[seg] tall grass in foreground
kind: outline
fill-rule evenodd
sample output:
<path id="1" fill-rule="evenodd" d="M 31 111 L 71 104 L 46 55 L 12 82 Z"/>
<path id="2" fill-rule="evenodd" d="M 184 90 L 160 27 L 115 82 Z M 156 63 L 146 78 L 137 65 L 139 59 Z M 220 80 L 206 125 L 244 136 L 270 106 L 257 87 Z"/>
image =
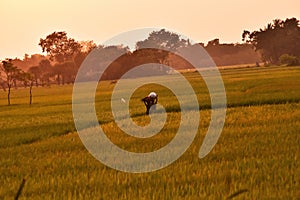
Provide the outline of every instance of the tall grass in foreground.
<path id="1" fill-rule="evenodd" d="M 239 108 L 230 108 L 227 117 L 227 123 L 219 141 L 213 150 L 208 156 L 201 160 L 197 157 L 199 148 L 206 131 L 210 111 L 200 111 L 203 118 L 197 137 L 192 145 L 184 155 L 174 163 L 166 168 L 155 172 L 143 174 L 132 174 L 116 171 L 103 165 L 92 157 L 83 146 L 76 133 L 45 139 L 38 142 L 7 148 L 1 148 L 1 159 L 0 196 L 9 198 L 14 196 L 23 177 L 27 180 L 26 184 L 23 190 L 22 197 L 38 199 L 134 199 L 220 199 L 242 189 L 246 189 L 250 192 L 241 194 L 242 198 L 251 199 L 287 199 L 299 197 L 300 176 L 299 163 L 299 150 L 300 104 L 286 104 L 282 105 L 270 105 Z M 129 148 L 134 151 L 148 150 L 160 145 L 167 139 L 163 135 L 150 143 L 146 143 L 142 146 L 134 146 L 134 142 Z M 115 139 L 117 144 L 126 145 L 127 141 Z M 104 127 L 110 126 L 107 123 Z"/>
<path id="2" fill-rule="evenodd" d="M 184 74 L 192 84 L 196 92 L 201 106 L 200 117 L 200 126 L 196 137 L 193 143 L 184 155 L 170 166 L 156 172 L 141 174 L 134 174 L 119 172 L 105 166 L 91 156 L 82 144 L 75 131 L 71 108 L 71 98 L 72 86 L 54 86 L 50 88 L 33 88 L 34 104 L 29 108 L 26 95 L 28 91 L 24 89 L 14 90 L 12 94 L 12 106 L 6 106 L 6 94 L 0 91 L 0 199 L 11 199 L 15 197 L 23 177 L 27 180 L 19 199 L 224 199 L 245 190 L 248 192 L 238 194 L 235 199 L 295 199 L 300 198 L 300 163 L 299 159 L 300 145 L 300 67 L 282 68 L 274 67 L 269 69 L 263 68 L 225 70 L 221 71 L 223 76 L 229 104 L 224 129 L 217 144 L 209 155 L 200 160 L 197 156 L 210 121 L 210 110 L 209 95 L 203 81 L 193 73 Z M 177 103 L 172 103 L 161 95 L 159 101 L 167 107 L 169 121 L 162 132 L 151 138 L 142 141 L 123 135 L 116 128 L 109 110 L 109 95 L 114 85 L 109 82 L 104 82 L 105 91 L 96 93 L 96 107 L 99 121 L 114 143 L 127 150 L 138 152 L 152 151 L 161 147 L 171 140 L 177 127 L 180 116 Z M 148 118 L 144 114 L 144 106 L 138 102 L 140 93 L 149 93 L 147 86 L 133 95 L 130 104 L 131 111 L 134 121 L 142 125 L 147 123 Z M 168 94 L 166 88 L 158 88 L 159 93 Z"/>

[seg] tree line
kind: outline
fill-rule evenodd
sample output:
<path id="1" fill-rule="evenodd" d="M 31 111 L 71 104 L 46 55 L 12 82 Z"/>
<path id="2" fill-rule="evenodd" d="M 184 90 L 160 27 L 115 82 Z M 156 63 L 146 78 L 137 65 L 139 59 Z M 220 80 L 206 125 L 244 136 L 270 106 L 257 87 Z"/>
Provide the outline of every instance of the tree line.
<path id="1" fill-rule="evenodd" d="M 32 86 L 49 86 L 54 83 L 60 85 L 73 83 L 79 68 L 87 56 L 90 56 L 89 60 L 91 67 L 90 71 L 85 72 L 86 76 L 85 80 L 98 80 L 100 73 L 102 76 L 102 80 L 111 80 L 120 78 L 122 74 L 134 67 L 142 64 L 149 63 L 173 64 L 175 69 L 181 69 L 191 67 L 185 61 L 173 54 L 167 51 L 171 49 L 175 51 L 179 49 L 191 47 L 192 45 L 189 40 L 182 39 L 178 34 L 163 30 L 155 31 L 151 32 L 146 40 L 136 42 L 136 48 L 133 52 L 126 46 L 121 45 L 113 46 L 98 46 L 92 41 L 78 41 L 68 37 L 66 32 L 63 31 L 50 33 L 45 39 L 41 38 L 39 44 L 43 52 L 46 52 L 47 56 L 40 56 L 36 59 L 38 63 L 25 69 L 20 68 L 21 64 L 25 62 L 29 63 L 30 58 L 26 55 L 23 61 L 14 59 L 6 59 L 0 62 L 0 85 L 8 94 L 8 105 L 10 105 L 10 92 L 12 88 L 16 88 L 21 86 L 29 88 L 30 104 L 32 103 Z M 264 28 L 252 32 L 245 30 L 242 35 L 243 44 L 221 44 L 218 39 L 210 40 L 207 45 L 200 43 L 218 65 L 248 64 L 262 61 L 266 64 L 276 64 L 295 65 L 299 64 L 300 52 L 300 33 L 299 20 L 294 18 L 283 20 L 275 20 Z M 102 71 L 101 66 L 106 66 L 115 55 L 123 55 L 110 64 L 106 71 Z M 155 66 L 152 70 L 153 74 L 162 74 L 167 72 L 161 66 L 158 70 Z M 163 47 L 166 51 L 154 49 Z M 149 45 L 156 48 L 146 49 Z M 89 54 L 93 51 L 94 55 Z M 100 59 L 98 55 L 102 55 Z"/>
<path id="2" fill-rule="evenodd" d="M 267 26 L 257 31 L 252 32 L 245 30 L 242 35 L 242 39 L 247 43 L 253 45 L 256 51 L 258 51 L 262 57 L 263 61 L 268 64 L 275 64 L 298 65 L 300 56 L 300 31 L 299 20 L 295 18 L 287 18 L 286 20 L 276 19 L 271 23 L 267 24 Z"/>
<path id="3" fill-rule="evenodd" d="M 91 41 L 86 41 L 78 42 L 71 38 L 68 38 L 66 32 L 53 32 L 44 39 L 40 39 L 39 45 L 41 46 L 43 52 L 47 52 L 47 57 L 39 56 L 42 60 L 39 61 L 38 65 L 31 66 L 27 70 L 23 70 L 14 63 L 16 62 L 20 63 L 20 60 L 16 59 L 7 58 L 0 63 L 0 85 L 3 90 L 7 92 L 8 105 L 10 105 L 10 94 L 12 88 L 24 87 L 28 87 L 30 96 L 29 104 L 32 104 L 32 86 L 49 86 L 52 84 L 58 84 L 73 83 L 78 69 L 82 62 L 90 51 L 97 46 Z M 23 60 L 29 60 L 28 57 Z"/>

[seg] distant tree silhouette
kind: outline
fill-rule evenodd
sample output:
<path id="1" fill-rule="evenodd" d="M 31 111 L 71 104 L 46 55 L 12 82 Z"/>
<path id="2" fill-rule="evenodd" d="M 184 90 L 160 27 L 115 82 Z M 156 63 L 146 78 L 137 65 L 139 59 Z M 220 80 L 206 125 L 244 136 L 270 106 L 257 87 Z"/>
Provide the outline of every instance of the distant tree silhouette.
<path id="1" fill-rule="evenodd" d="M 159 57 L 156 58 L 160 61 L 158 62 L 162 64 L 167 60 L 168 55 L 168 51 L 175 51 L 180 48 L 183 47 L 190 45 L 190 44 L 189 40 L 186 40 L 182 38 L 179 37 L 181 36 L 177 34 L 172 32 L 167 31 L 164 29 L 162 29 L 158 31 L 154 31 L 149 34 L 148 38 L 142 41 L 138 41 L 136 44 L 136 50 L 139 50 L 143 48 L 144 48 L 162 49 L 166 51 L 162 51 Z M 160 50 L 155 50 L 158 51 Z"/>
<path id="2" fill-rule="evenodd" d="M 296 56 L 292 56 L 287 54 L 284 54 L 279 57 L 279 61 L 281 65 L 294 66 L 298 65 L 299 63 L 299 61 Z"/>
<path id="3" fill-rule="evenodd" d="M 273 23 L 269 23 L 267 26 L 260 30 L 251 32 L 246 30 L 243 32 L 242 37 L 243 41 L 250 43 L 254 46 L 256 51 L 259 51 L 262 55 L 263 60 L 268 63 L 279 64 L 279 59 L 281 55 L 286 54 L 294 56 L 300 58 L 300 30 L 299 21 L 295 18 L 288 18 L 284 21 L 279 19 L 274 20 Z"/>
<path id="4" fill-rule="evenodd" d="M 53 67 L 48 59 L 45 59 L 40 61 L 38 66 L 41 72 L 40 77 L 42 86 L 46 85 L 49 86 L 50 84 L 50 77 L 54 75 L 53 72 Z"/>
<path id="5" fill-rule="evenodd" d="M 234 65 L 243 64 L 252 64 L 261 62 L 261 59 L 258 52 L 253 51 L 253 45 L 251 44 L 246 43 L 242 44 L 224 43 L 220 43 L 218 38 L 212 40 L 208 42 L 206 46 L 204 46 L 205 49 L 209 54 L 217 65 L 220 66 Z"/>
<path id="6" fill-rule="evenodd" d="M 2 64 L 0 70 L 2 72 L 1 75 L 1 79 L 5 81 L 6 86 L 8 90 L 8 95 L 7 97 L 8 101 L 8 105 L 10 105 L 11 104 L 10 99 L 10 95 L 12 86 L 16 83 L 16 81 L 20 79 L 20 77 L 21 69 L 20 69 L 12 63 L 12 59 L 7 59 L 3 61 L 2 60 Z"/>
<path id="7" fill-rule="evenodd" d="M 19 76 L 20 77 L 20 81 L 22 81 L 25 87 L 29 87 L 29 103 L 31 106 L 32 102 L 32 98 L 33 96 L 32 94 L 32 90 L 35 80 L 35 75 L 28 72 L 26 72 L 22 71 Z"/>
<path id="8" fill-rule="evenodd" d="M 3 75 L 4 77 L 3 73 L 2 68 L 3 70 L 2 61 L 0 64 L 0 85 L 3 90 L 6 91 L 6 85 Z"/>
<path id="9" fill-rule="evenodd" d="M 39 44 L 42 48 L 42 52 L 47 52 L 50 57 L 51 60 L 61 63 L 68 61 L 74 58 L 75 54 L 80 51 L 81 47 L 81 45 L 72 38 L 68 38 L 66 32 L 62 31 L 58 32 L 54 32 L 46 37 L 45 39 L 40 38 L 40 42 Z"/>
<path id="10" fill-rule="evenodd" d="M 30 67 L 27 71 L 29 73 L 33 75 L 33 80 L 35 84 L 35 85 L 37 88 L 40 84 L 41 86 L 48 85 L 49 87 L 50 83 L 50 77 L 55 75 L 53 71 L 53 68 L 49 60 L 45 59 L 43 60 L 41 60 L 38 65 Z"/>
<path id="11" fill-rule="evenodd" d="M 27 54 L 25 54 L 23 60 L 22 60 L 18 58 L 13 59 L 12 62 L 14 65 L 19 66 L 17 67 L 23 70 L 23 71 L 27 71 L 31 66 L 37 66 L 41 60 L 47 59 L 44 55 L 36 54 L 34 54 L 30 56 Z"/>
<path id="12" fill-rule="evenodd" d="M 219 39 L 217 38 L 208 42 L 207 47 L 214 46 L 216 46 L 220 44 Z"/>
<path id="13" fill-rule="evenodd" d="M 39 81 L 41 78 L 42 71 L 41 70 L 39 67 L 40 66 L 33 66 L 28 69 L 28 73 L 29 73 L 33 76 L 33 80 L 37 88 L 39 85 Z"/>
<path id="14" fill-rule="evenodd" d="M 164 30 L 166 29 L 162 29 L 158 31 L 154 31 L 149 34 L 148 38 L 142 41 L 138 41 L 136 44 L 136 48 L 137 50 L 143 47 L 144 48 L 154 47 L 155 48 L 160 48 L 158 47 L 168 50 L 172 50 L 174 51 L 179 48 L 185 46 L 189 44 L 189 41 L 181 38 L 180 37 L 178 34 L 171 32 Z"/>
<path id="15" fill-rule="evenodd" d="M 130 53 L 129 48 L 125 46 L 121 45 L 117 45 L 119 46 L 98 46 L 95 48 L 93 50 L 89 55 L 89 58 L 84 62 L 90 66 L 89 69 L 85 68 L 81 70 L 86 70 L 88 71 L 83 71 L 81 72 L 85 75 L 81 77 L 79 81 L 98 81 L 100 76 L 102 80 L 108 80 L 115 79 L 115 77 L 119 77 L 120 74 L 122 74 L 122 70 L 127 67 L 125 63 L 122 63 L 122 65 L 118 64 L 118 62 L 114 60 L 120 56 L 126 54 Z M 110 67 L 107 71 L 106 68 L 112 61 L 114 67 Z M 80 59 L 84 58 L 84 53 L 82 55 L 83 57 L 78 57 L 79 63 Z"/>
<path id="16" fill-rule="evenodd" d="M 56 68 L 62 66 L 60 67 L 64 67 L 69 63 L 73 62 L 72 66 L 73 65 L 75 64 L 75 60 L 76 54 L 80 52 L 82 47 L 80 43 L 76 41 L 72 38 L 68 38 L 66 32 L 62 31 L 59 32 L 53 32 L 53 33 L 49 35 L 44 39 L 41 38 L 40 41 L 39 45 L 42 47 L 42 51 L 45 52 L 49 55 L 50 60 L 54 61 L 58 64 L 56 64 Z M 64 76 L 68 76 L 68 74 L 64 73 L 65 69 L 54 69 L 55 72 L 57 72 L 57 78 L 58 84 L 63 83 L 66 77 L 61 77 Z"/>
<path id="17" fill-rule="evenodd" d="M 91 40 L 87 40 L 89 41 L 81 41 L 79 42 L 81 46 L 81 52 L 87 53 L 87 54 L 91 52 L 93 49 L 97 48 L 97 45 Z"/>

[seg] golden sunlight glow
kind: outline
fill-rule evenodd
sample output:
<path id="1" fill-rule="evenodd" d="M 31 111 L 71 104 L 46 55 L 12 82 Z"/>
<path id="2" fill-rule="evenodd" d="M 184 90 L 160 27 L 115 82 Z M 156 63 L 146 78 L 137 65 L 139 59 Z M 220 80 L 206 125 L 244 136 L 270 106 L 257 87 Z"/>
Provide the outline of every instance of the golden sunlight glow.
<path id="1" fill-rule="evenodd" d="M 197 0 L 185 1 L 174 0 L 170 1 L 164 1 L 156 0 L 148 1 L 132 0 L 128 1 L 118 0 L 88 0 L 84 1 L 76 0 L 67 0 L 63 1 L 57 0 L 29 0 L 25 1 L 13 0 L 0 0 L 0 18 L 1 26 L 0 49 L 0 59 L 18 57 L 23 58 L 25 53 L 32 54 L 37 53 L 41 53 L 41 49 L 38 45 L 39 39 L 44 37 L 53 32 L 62 30 L 67 32 L 69 36 L 79 40 L 93 40 L 98 44 L 118 33 L 142 27 L 164 27 L 168 29 L 175 30 L 200 42 L 206 42 L 215 38 L 220 38 L 220 42 L 241 42 L 241 35 L 244 29 L 253 30 L 259 29 L 276 18 L 285 19 L 289 17 L 294 17 L 299 18 L 300 8 L 300 2 L 297 0 L 288 0 L 284 2 L 275 0 L 259 1 L 260 0 L 246 1 L 234 0 L 220 1 L 216 0 L 208 1 Z"/>

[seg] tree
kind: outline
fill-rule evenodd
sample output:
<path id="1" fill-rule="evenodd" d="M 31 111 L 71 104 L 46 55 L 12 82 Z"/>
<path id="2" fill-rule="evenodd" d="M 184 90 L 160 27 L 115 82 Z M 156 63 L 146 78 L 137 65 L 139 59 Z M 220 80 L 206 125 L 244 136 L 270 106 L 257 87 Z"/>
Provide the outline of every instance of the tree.
<path id="1" fill-rule="evenodd" d="M 54 74 L 58 75 L 56 77 L 56 78 L 58 85 L 61 84 L 69 83 L 73 83 L 75 80 L 76 75 L 77 71 L 76 67 L 74 62 L 65 62 L 63 63 L 58 63 L 54 65 L 53 70 Z"/>
<path id="2" fill-rule="evenodd" d="M 90 53 L 93 49 L 97 48 L 97 45 L 91 40 L 87 40 L 89 41 L 80 41 L 81 48 L 81 52 L 88 53 L 86 54 Z"/>
<path id="3" fill-rule="evenodd" d="M 42 59 L 38 64 L 38 65 L 30 67 L 27 71 L 29 73 L 33 75 L 34 82 L 37 88 L 40 84 L 42 86 L 46 85 L 49 86 L 50 84 L 50 78 L 55 75 L 54 71 L 54 67 L 53 67 L 48 59 Z"/>
<path id="4" fill-rule="evenodd" d="M 266 27 L 257 31 L 252 32 L 245 30 L 242 35 L 243 41 L 250 43 L 254 46 L 255 50 L 260 52 L 264 61 L 268 63 L 277 64 L 279 63 L 279 57 L 284 54 L 288 54 L 300 58 L 300 30 L 299 21 L 295 18 L 288 18 L 284 21 L 279 19 L 274 20 L 273 23 L 269 23 Z"/>
<path id="5" fill-rule="evenodd" d="M 75 64 L 75 58 L 78 53 L 81 52 L 82 45 L 78 42 L 76 41 L 72 38 L 68 38 L 66 32 L 60 31 L 62 32 L 53 32 L 53 33 L 49 35 L 44 39 L 41 38 L 40 41 L 39 45 L 42 47 L 42 51 L 47 53 L 49 56 L 50 60 L 54 61 L 57 63 L 56 67 L 63 66 L 61 67 L 66 66 L 66 63 L 72 62 L 74 66 Z M 58 84 L 60 84 L 60 80 L 63 80 L 67 77 L 60 77 L 63 76 L 67 76 L 68 74 L 57 73 L 56 75 L 57 75 Z M 58 72 L 65 70 L 61 69 L 63 70 L 54 70 Z M 92 45 L 92 43 L 88 43 L 88 45 Z"/>
<path id="6" fill-rule="evenodd" d="M 0 63 L 0 85 L 3 90 L 6 91 L 6 85 L 5 81 L 2 76 L 1 72 L 3 67 L 2 68 L 2 63 Z"/>
<path id="7" fill-rule="evenodd" d="M 22 71 L 19 76 L 21 81 L 22 81 L 25 87 L 27 87 L 28 85 L 29 89 L 29 103 L 31 106 L 32 102 L 32 91 L 33 85 L 35 81 L 35 75 L 31 73 Z"/>
<path id="8" fill-rule="evenodd" d="M 288 66 L 295 66 L 299 64 L 299 62 L 297 58 L 297 57 L 286 54 L 284 54 L 280 56 L 279 60 L 280 64 Z"/>
<path id="9" fill-rule="evenodd" d="M 172 50 L 174 51 L 179 48 L 185 46 L 189 44 L 189 41 L 187 40 L 181 39 L 179 35 L 178 34 L 167 31 L 164 29 L 159 30 L 161 31 L 154 31 L 149 34 L 148 38 L 143 41 L 140 41 L 136 43 L 136 49 L 153 47 L 156 48 L 162 48 L 168 50 Z"/>
<path id="10" fill-rule="evenodd" d="M 10 99 L 11 88 L 16 81 L 20 79 L 20 75 L 21 71 L 17 66 L 14 66 L 13 62 L 12 64 L 12 59 L 7 59 L 3 61 L 2 60 L 2 65 L 0 71 L 4 73 L 1 73 L 1 79 L 3 79 L 5 81 L 7 89 L 8 89 L 8 97 L 7 95 L 8 101 L 8 105 L 10 105 L 11 104 Z"/>
<path id="11" fill-rule="evenodd" d="M 217 37 L 216 39 L 209 41 L 207 45 L 208 47 L 211 46 L 216 46 L 220 45 L 219 39 Z"/>
<path id="12" fill-rule="evenodd" d="M 81 72 L 85 75 L 79 78 L 79 81 L 94 81 L 99 80 L 99 77 L 101 77 L 101 80 L 108 80 L 115 79 L 121 77 L 118 75 L 122 74 L 123 69 L 128 67 L 123 62 L 121 66 L 119 62 L 120 57 L 118 56 L 122 55 L 121 57 L 130 53 L 129 48 L 125 46 L 121 45 L 117 45 L 119 46 L 97 46 L 89 55 L 89 59 L 85 60 L 85 64 L 91 66 L 87 69 L 87 68 L 80 70 L 86 70 Z M 81 52 L 80 54 L 81 54 L 78 58 L 78 62 L 76 68 L 83 60 L 85 52 Z M 107 67 L 111 62 L 111 64 L 107 69 Z M 74 73 L 74 79 L 75 77 L 76 73 L 75 75 Z"/>
<path id="13" fill-rule="evenodd" d="M 41 75 L 42 73 L 40 68 L 38 67 L 40 66 L 33 66 L 28 69 L 28 73 L 32 74 L 34 82 L 35 82 L 36 87 L 40 86 L 39 85 L 39 80 L 41 79 Z"/>
<path id="14" fill-rule="evenodd" d="M 41 73 L 40 78 L 40 80 L 43 87 L 45 84 L 49 86 L 50 84 L 50 78 L 53 74 L 53 68 L 49 60 L 48 59 L 44 59 L 40 61 L 38 67 L 39 68 Z"/>
<path id="15" fill-rule="evenodd" d="M 167 50 L 162 52 L 161 51 L 161 55 L 162 56 L 158 57 L 157 56 L 158 62 L 163 64 L 166 60 L 168 56 L 168 52 L 171 51 L 175 51 L 180 48 L 183 47 L 189 46 L 190 44 L 189 40 L 182 39 L 178 34 L 167 31 L 164 29 L 159 30 L 161 31 L 154 31 L 149 34 L 148 38 L 142 41 L 137 42 L 136 45 L 136 50 L 139 50 L 143 48 L 149 48 L 158 49 L 155 51 L 159 51 L 159 49 Z"/>
<path id="16" fill-rule="evenodd" d="M 52 61 L 55 61 L 59 63 L 63 63 L 63 62 L 72 60 L 74 57 L 76 53 L 80 52 L 81 48 L 81 45 L 72 38 L 68 38 L 66 32 L 62 31 L 60 32 L 53 32 L 53 33 L 49 35 L 44 39 L 41 38 L 40 41 L 39 45 L 42 47 L 42 51 L 47 53 Z"/>
<path id="17" fill-rule="evenodd" d="M 261 62 L 261 58 L 258 52 L 255 52 L 252 44 L 245 43 L 241 44 L 235 43 L 237 44 L 231 43 L 220 43 L 218 38 L 213 40 L 209 41 L 206 46 L 203 46 L 204 48 L 211 57 L 217 66 L 237 65 L 238 64 L 250 64 L 257 63 Z"/>

